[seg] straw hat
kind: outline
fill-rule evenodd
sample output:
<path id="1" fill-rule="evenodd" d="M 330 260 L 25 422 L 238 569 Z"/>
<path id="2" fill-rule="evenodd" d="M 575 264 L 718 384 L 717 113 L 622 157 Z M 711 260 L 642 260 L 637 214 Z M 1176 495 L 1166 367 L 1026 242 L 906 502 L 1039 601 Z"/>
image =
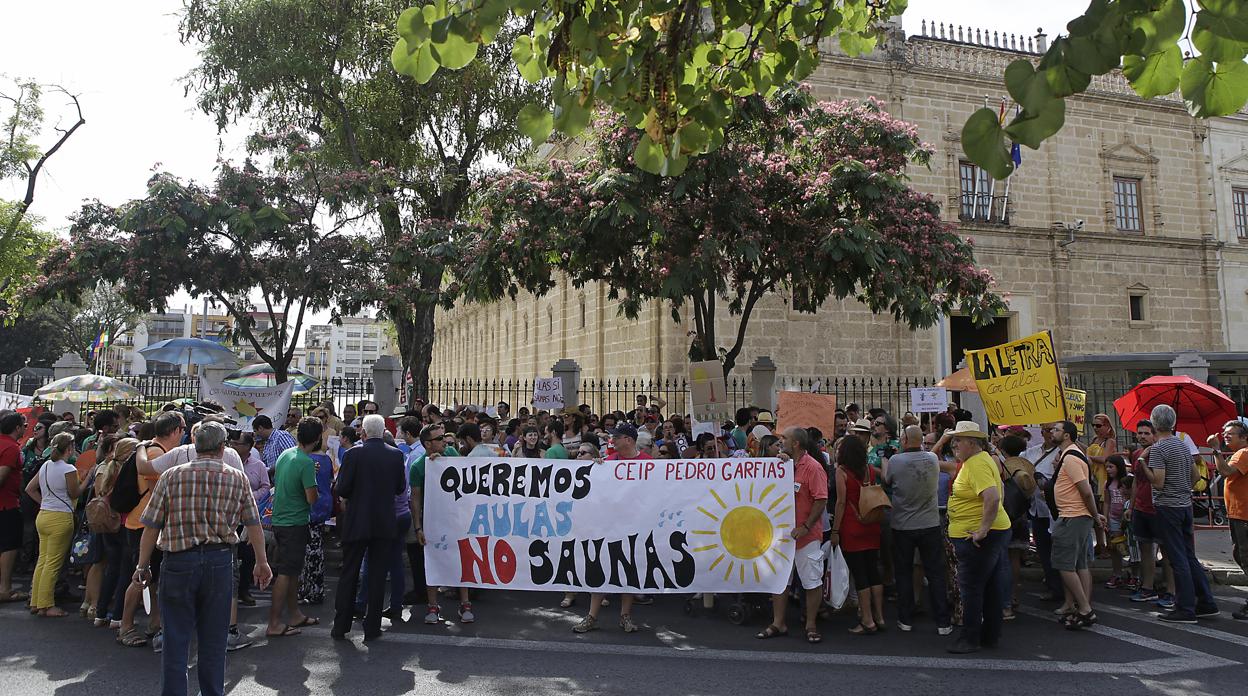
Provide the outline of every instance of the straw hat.
<path id="1" fill-rule="evenodd" d="M 953 437 L 973 437 L 983 439 L 988 439 L 988 435 L 982 430 L 978 423 L 971 421 L 958 421 L 952 434 Z"/>

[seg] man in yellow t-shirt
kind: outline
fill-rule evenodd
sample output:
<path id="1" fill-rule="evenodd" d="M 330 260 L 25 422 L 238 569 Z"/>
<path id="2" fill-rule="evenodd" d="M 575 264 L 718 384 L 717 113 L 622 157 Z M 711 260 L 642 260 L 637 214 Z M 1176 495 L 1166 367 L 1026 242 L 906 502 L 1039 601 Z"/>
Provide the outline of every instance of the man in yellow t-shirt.
<path id="1" fill-rule="evenodd" d="M 1059 573 L 1065 589 L 1065 614 L 1064 625 L 1069 629 L 1074 630 L 1091 626 L 1096 620 L 1091 604 L 1092 577 L 1088 566 L 1090 546 L 1094 525 L 1104 531 L 1106 525 L 1105 518 L 1098 512 L 1090 479 L 1089 463 L 1077 446 L 1078 430 L 1074 422 L 1064 421 L 1053 426 L 1052 436 L 1061 449 L 1058 472 L 1054 482 L 1053 492 L 1058 509 L 1058 519 L 1053 530 L 1052 565 Z"/>

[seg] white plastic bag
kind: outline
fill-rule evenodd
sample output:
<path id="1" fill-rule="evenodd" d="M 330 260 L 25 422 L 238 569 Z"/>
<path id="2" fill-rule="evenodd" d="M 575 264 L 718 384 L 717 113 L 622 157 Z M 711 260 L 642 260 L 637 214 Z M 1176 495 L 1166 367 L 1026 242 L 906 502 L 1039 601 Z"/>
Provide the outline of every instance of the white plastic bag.
<path id="1" fill-rule="evenodd" d="M 841 550 L 839 546 L 832 546 L 829 541 L 822 546 L 827 565 L 824 576 L 823 596 L 825 600 L 829 602 L 834 609 L 840 609 L 844 604 L 849 593 L 850 580 L 848 567 Z"/>

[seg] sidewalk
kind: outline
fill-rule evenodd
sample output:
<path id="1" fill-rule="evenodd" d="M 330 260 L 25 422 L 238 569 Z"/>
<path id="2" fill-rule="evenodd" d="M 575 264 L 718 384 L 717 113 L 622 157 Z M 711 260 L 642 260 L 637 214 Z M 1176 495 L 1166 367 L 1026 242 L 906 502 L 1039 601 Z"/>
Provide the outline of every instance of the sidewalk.
<path id="1" fill-rule="evenodd" d="M 1195 530 L 1197 555 L 1201 562 L 1210 572 L 1215 584 L 1248 586 L 1248 578 L 1232 558 L 1232 547 L 1229 530 L 1225 529 Z M 1099 583 L 1108 580 L 1111 574 L 1110 560 L 1098 558 L 1093 562 L 1092 569 L 1094 580 Z M 1023 567 L 1022 573 L 1025 578 L 1036 580 L 1041 579 L 1042 569 L 1037 565 Z"/>

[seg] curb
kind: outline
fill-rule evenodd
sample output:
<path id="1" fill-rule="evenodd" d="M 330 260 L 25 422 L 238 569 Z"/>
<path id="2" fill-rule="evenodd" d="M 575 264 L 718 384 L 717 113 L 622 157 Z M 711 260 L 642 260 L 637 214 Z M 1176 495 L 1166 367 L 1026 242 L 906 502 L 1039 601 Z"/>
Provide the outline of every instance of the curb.
<path id="1" fill-rule="evenodd" d="M 1213 584 L 1231 586 L 1248 586 L 1248 576 L 1240 568 L 1224 567 L 1216 567 L 1209 571 Z M 1094 564 L 1092 568 L 1093 582 L 1098 583 L 1103 583 L 1111 577 L 1112 571 L 1110 567 Z M 1039 567 L 1024 567 L 1021 572 L 1022 577 L 1027 580 L 1038 581 L 1043 581 L 1043 570 Z"/>

